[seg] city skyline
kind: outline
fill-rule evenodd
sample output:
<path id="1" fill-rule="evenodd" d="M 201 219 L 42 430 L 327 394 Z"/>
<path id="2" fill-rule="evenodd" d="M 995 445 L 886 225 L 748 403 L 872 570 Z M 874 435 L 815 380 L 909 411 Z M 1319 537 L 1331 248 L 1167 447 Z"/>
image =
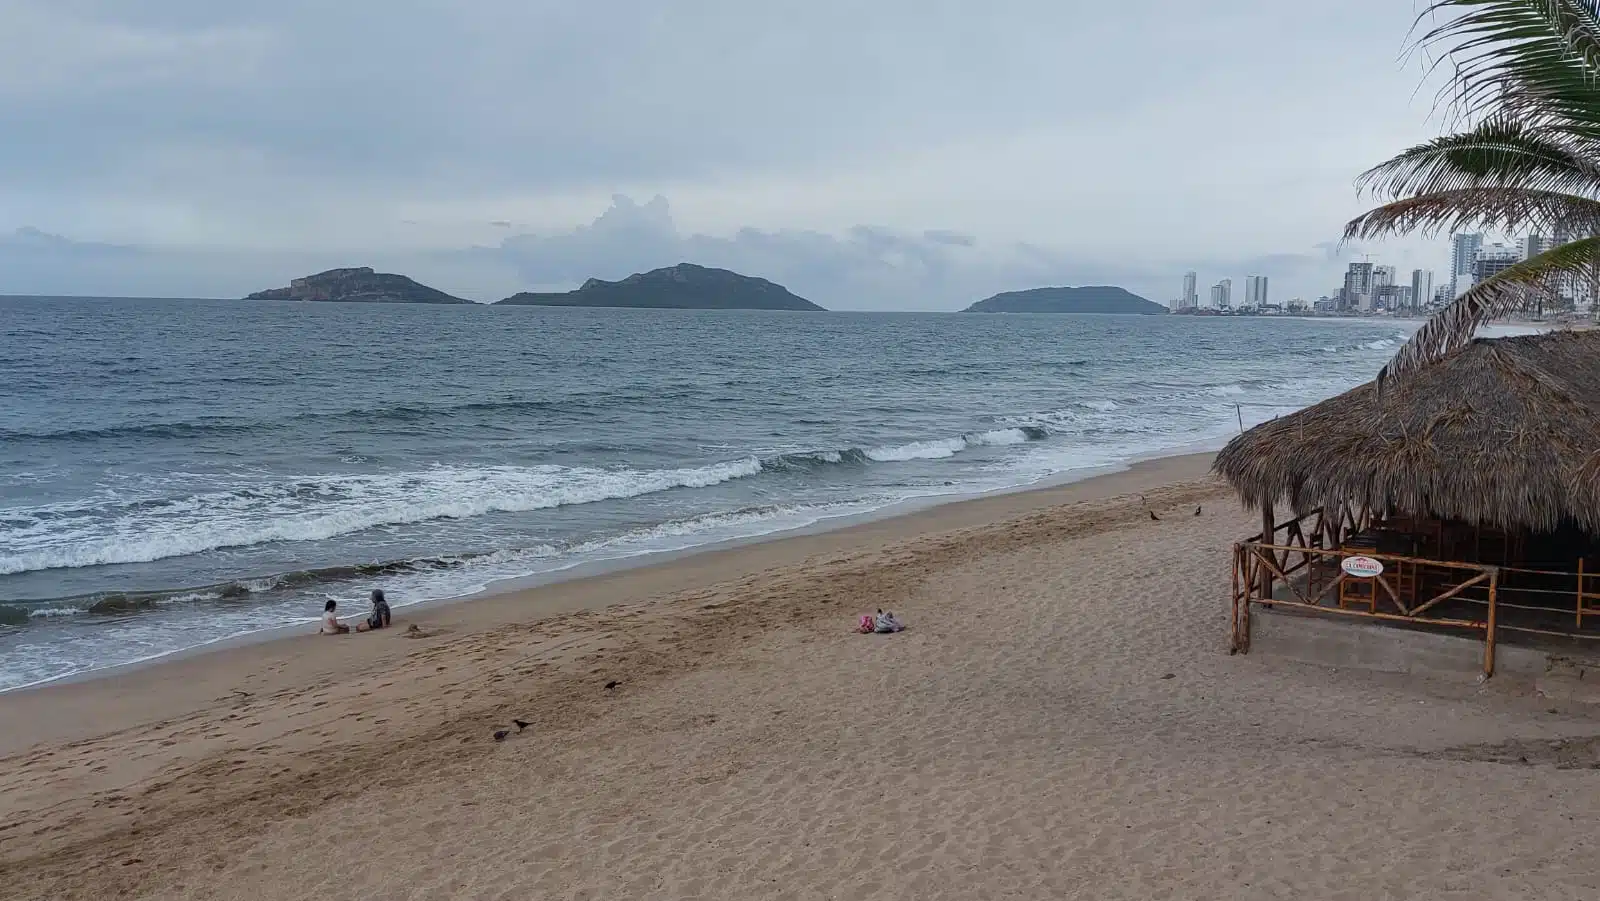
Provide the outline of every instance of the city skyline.
<path id="1" fill-rule="evenodd" d="M 1273 300 L 1268 291 L 1268 277 L 1247 275 L 1244 303 L 1234 306 L 1229 292 L 1220 288 L 1232 280 L 1226 276 L 1213 288 L 1209 303 L 1199 303 L 1192 290 L 1199 278 L 1199 270 L 1188 270 L 1183 277 L 1183 294 L 1167 303 L 1172 312 L 1214 309 L 1221 311 L 1260 310 L 1282 310 L 1297 306 L 1321 312 L 1402 312 L 1417 314 L 1437 308 L 1459 296 L 1473 285 L 1517 263 L 1547 251 L 1563 243 L 1563 238 L 1535 232 L 1516 237 L 1506 235 L 1502 241 L 1487 241 L 1485 233 L 1452 233 L 1446 245 L 1449 262 L 1442 280 L 1432 267 L 1411 267 L 1408 279 L 1401 280 L 1399 266 L 1381 261 L 1378 254 L 1367 253 L 1345 265 L 1340 285 L 1329 294 L 1320 294 L 1313 299 L 1301 295 Z M 1562 305 L 1571 308 L 1595 304 L 1600 297 L 1600 287 L 1583 287 L 1568 279 L 1560 291 Z"/>

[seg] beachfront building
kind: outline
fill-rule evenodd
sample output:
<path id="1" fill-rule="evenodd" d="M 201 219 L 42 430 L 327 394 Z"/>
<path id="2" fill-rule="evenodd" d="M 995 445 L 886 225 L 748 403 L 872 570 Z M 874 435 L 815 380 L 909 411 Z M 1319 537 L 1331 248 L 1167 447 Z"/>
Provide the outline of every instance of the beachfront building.
<path id="1" fill-rule="evenodd" d="M 1600 393 L 1600 329 L 1479 340 L 1401 378 L 1372 383 L 1255 427 L 1232 441 L 1217 457 L 1215 467 L 1249 507 L 1262 511 L 1262 532 L 1234 546 L 1233 649 L 1249 650 L 1252 609 L 1326 616 L 1480 636 L 1485 674 L 1493 674 L 1497 638 L 1525 641 L 1600 639 Z"/>
<path id="2" fill-rule="evenodd" d="M 1521 257 L 1518 249 L 1496 243 L 1478 251 L 1474 260 L 1472 272 L 1475 284 L 1518 263 Z"/>
<path id="3" fill-rule="evenodd" d="M 1231 279 L 1225 278 L 1211 288 L 1211 307 L 1218 310 L 1228 310 L 1231 306 Z"/>
<path id="4" fill-rule="evenodd" d="M 1410 309 L 1414 312 L 1419 310 L 1425 305 L 1432 301 L 1434 295 L 1433 274 L 1432 270 L 1414 269 L 1411 274 L 1410 295 Z"/>
<path id="5" fill-rule="evenodd" d="M 1557 246 L 1555 240 L 1549 236 L 1544 236 L 1537 233 L 1530 233 L 1521 240 L 1519 248 L 1521 259 L 1525 260 L 1539 255 L 1552 249 Z"/>
<path id="6" fill-rule="evenodd" d="M 1372 289 L 1373 265 L 1369 262 L 1351 262 L 1348 267 L 1341 293 L 1342 309 L 1354 311 L 1370 311 L 1372 307 Z"/>
<path id="7" fill-rule="evenodd" d="M 1451 299 L 1458 297 L 1473 285 L 1473 265 L 1477 255 L 1483 245 L 1483 236 L 1480 232 L 1472 234 L 1457 234 L 1452 236 L 1452 264 L 1450 284 L 1450 293 Z"/>
<path id="8" fill-rule="evenodd" d="M 1183 277 L 1182 292 L 1179 299 L 1179 310 L 1195 310 L 1198 306 L 1197 281 L 1197 272 L 1188 270 Z"/>
<path id="9" fill-rule="evenodd" d="M 1268 291 L 1268 277 L 1256 275 L 1247 277 L 1246 288 L 1246 307 L 1259 310 L 1269 306 Z"/>

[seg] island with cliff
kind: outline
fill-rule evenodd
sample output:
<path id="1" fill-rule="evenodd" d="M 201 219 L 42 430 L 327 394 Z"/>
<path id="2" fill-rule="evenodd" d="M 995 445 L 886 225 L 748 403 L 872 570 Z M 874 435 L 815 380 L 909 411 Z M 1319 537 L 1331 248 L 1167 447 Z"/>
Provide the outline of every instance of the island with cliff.
<path id="1" fill-rule="evenodd" d="M 279 300 L 324 302 L 469 304 L 474 302 L 450 295 L 401 275 L 375 272 L 370 266 L 334 269 L 292 280 L 288 287 L 258 291 L 247 296 L 246 300 Z"/>
<path id="2" fill-rule="evenodd" d="M 500 301 L 495 305 L 520 305 L 678 309 L 824 311 L 822 307 L 792 293 L 782 286 L 760 278 L 746 276 L 726 270 L 684 263 L 673 266 L 634 274 L 617 282 L 591 278 L 576 290 L 556 293 L 523 292 Z"/>
<path id="3" fill-rule="evenodd" d="M 973 313 L 1062 313 L 1158 315 L 1168 313 L 1168 308 L 1115 286 L 1086 286 L 1082 287 L 1048 287 L 1001 293 L 975 303 L 962 311 Z"/>

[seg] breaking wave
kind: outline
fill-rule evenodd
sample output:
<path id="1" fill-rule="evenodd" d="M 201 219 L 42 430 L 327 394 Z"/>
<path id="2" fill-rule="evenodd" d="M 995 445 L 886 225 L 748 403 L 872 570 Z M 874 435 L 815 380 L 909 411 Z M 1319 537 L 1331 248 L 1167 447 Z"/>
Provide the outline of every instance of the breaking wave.
<path id="1" fill-rule="evenodd" d="M 219 549 L 291 541 L 317 541 L 372 528 L 445 519 L 463 519 L 492 513 L 529 511 L 633 497 L 679 488 L 701 488 L 760 473 L 763 464 L 754 457 L 706 466 L 657 470 L 619 470 L 556 466 L 459 468 L 442 466 L 418 472 L 324 477 L 161 500 L 142 500 L 114 511 L 108 521 L 102 507 L 43 510 L 31 525 L 14 511 L 1 534 L 12 545 L 31 543 L 36 546 L 0 556 L 0 574 L 151 561 Z"/>

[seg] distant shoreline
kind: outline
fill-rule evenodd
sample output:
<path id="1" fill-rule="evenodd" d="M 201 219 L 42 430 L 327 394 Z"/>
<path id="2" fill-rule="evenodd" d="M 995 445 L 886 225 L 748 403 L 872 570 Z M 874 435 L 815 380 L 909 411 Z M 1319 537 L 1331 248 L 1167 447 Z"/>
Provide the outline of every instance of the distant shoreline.
<path id="1" fill-rule="evenodd" d="M 525 307 L 552 310 L 592 309 L 599 310 L 645 310 L 659 312 L 737 313 L 744 312 L 768 313 L 819 312 L 865 315 L 898 315 L 917 314 L 954 316 L 965 313 L 966 309 L 912 309 L 896 310 L 830 309 L 819 311 L 743 309 L 677 308 L 513 304 L 485 301 L 472 301 L 466 304 L 362 303 L 334 301 L 250 300 L 228 297 L 185 296 L 14 294 L 0 294 L 0 301 L 25 300 L 106 301 L 155 301 L 209 303 L 213 302 L 257 306 L 280 304 L 301 307 L 354 307 L 375 305 L 389 307 Z M 1347 321 L 1367 323 L 1387 322 L 1420 324 L 1429 320 L 1429 316 L 1354 315 L 1346 313 L 1320 313 L 1224 315 L 1169 314 L 1168 318 L 1218 319 Z M 1548 318 L 1541 320 L 1515 318 L 1491 320 L 1487 327 L 1568 328 L 1581 329 L 1600 327 L 1593 317 L 1583 316 L 1577 319 L 1557 320 Z M 1124 316 L 1132 318 L 1150 318 L 1146 313 L 1005 313 L 1011 316 Z"/>

